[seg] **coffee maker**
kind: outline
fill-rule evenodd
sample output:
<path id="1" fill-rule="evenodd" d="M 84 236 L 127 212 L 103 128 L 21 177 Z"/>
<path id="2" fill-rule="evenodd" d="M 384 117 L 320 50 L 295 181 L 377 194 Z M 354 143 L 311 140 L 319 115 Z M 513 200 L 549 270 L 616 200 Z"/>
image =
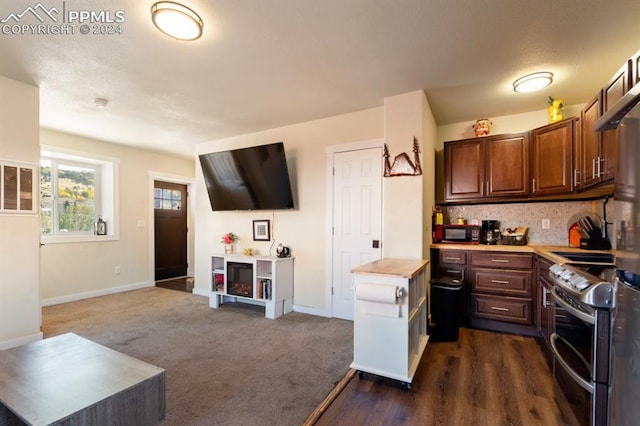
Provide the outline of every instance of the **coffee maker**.
<path id="1" fill-rule="evenodd" d="M 481 233 L 481 243 L 485 244 L 494 245 L 498 243 L 500 239 L 499 221 L 495 220 L 482 220 Z"/>

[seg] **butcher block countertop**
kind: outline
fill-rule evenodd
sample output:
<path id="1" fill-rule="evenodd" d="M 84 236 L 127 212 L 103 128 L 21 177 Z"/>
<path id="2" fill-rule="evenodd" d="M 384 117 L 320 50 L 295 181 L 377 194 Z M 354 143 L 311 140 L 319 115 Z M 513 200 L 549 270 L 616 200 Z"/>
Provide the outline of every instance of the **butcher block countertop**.
<path id="1" fill-rule="evenodd" d="M 376 275 L 386 275 L 406 278 L 410 278 L 422 268 L 430 262 L 428 260 L 420 259 L 408 259 L 384 258 L 367 264 L 361 265 L 352 269 L 351 272 L 355 274 Z"/>
<path id="2" fill-rule="evenodd" d="M 615 255 L 615 250 L 606 251 L 604 250 L 588 250 L 565 246 L 555 245 L 542 245 L 530 244 L 522 246 L 510 245 L 504 245 L 468 244 L 434 243 L 429 247 L 436 249 L 456 250 L 479 251 L 513 252 L 516 253 L 530 253 L 542 256 L 556 263 L 561 263 L 565 261 L 564 258 L 553 253 L 553 252 L 598 253 L 607 253 Z"/>

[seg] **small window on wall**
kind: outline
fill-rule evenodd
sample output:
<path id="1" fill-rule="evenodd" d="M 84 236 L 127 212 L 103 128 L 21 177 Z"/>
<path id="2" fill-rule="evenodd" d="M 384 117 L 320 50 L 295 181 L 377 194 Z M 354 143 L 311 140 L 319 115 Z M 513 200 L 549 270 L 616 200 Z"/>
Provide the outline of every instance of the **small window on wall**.
<path id="1" fill-rule="evenodd" d="M 35 164 L 19 163 L 0 160 L 0 213 L 4 213 L 8 214 L 15 213 L 36 213 L 34 197 L 36 188 L 35 184 L 37 180 L 36 176 L 37 168 Z"/>
<path id="2" fill-rule="evenodd" d="M 42 240 L 47 243 L 92 241 L 116 239 L 118 232 L 116 209 L 117 197 L 118 160 L 101 158 L 52 149 L 41 152 L 40 173 L 40 211 Z M 99 218 L 107 222 L 107 235 L 96 235 L 95 225 Z"/>
<path id="3" fill-rule="evenodd" d="M 164 210 L 182 210 L 182 200 L 181 191 L 163 188 L 154 188 L 154 208 Z"/>

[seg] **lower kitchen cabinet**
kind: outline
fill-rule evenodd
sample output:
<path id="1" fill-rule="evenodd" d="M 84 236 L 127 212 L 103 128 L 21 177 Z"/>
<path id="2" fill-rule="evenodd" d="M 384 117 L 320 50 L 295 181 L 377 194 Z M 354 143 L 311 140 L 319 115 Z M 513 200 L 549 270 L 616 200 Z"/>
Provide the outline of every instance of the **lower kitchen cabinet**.
<path id="1" fill-rule="evenodd" d="M 550 346 L 550 337 L 553 332 L 555 325 L 555 306 L 553 299 L 550 295 L 550 291 L 553 286 L 549 280 L 549 268 L 554 263 L 542 257 L 538 257 L 537 264 L 537 297 L 536 322 L 538 331 L 542 341 L 548 363 L 552 363 L 553 357 Z"/>
<path id="2" fill-rule="evenodd" d="M 471 271 L 467 278 L 471 288 L 471 326 L 498 331 L 512 332 L 529 335 L 537 335 L 533 319 L 534 294 L 532 282 L 535 262 L 533 254 L 491 251 L 487 252 L 472 252 L 470 254 L 470 267 Z"/>

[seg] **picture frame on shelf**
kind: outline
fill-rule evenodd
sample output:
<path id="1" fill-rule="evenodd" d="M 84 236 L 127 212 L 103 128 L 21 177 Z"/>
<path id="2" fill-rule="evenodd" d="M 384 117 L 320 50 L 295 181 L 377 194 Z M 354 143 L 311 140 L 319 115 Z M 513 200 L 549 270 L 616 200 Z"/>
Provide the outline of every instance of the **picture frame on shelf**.
<path id="1" fill-rule="evenodd" d="M 270 241 L 270 220 L 253 220 L 253 241 Z"/>

